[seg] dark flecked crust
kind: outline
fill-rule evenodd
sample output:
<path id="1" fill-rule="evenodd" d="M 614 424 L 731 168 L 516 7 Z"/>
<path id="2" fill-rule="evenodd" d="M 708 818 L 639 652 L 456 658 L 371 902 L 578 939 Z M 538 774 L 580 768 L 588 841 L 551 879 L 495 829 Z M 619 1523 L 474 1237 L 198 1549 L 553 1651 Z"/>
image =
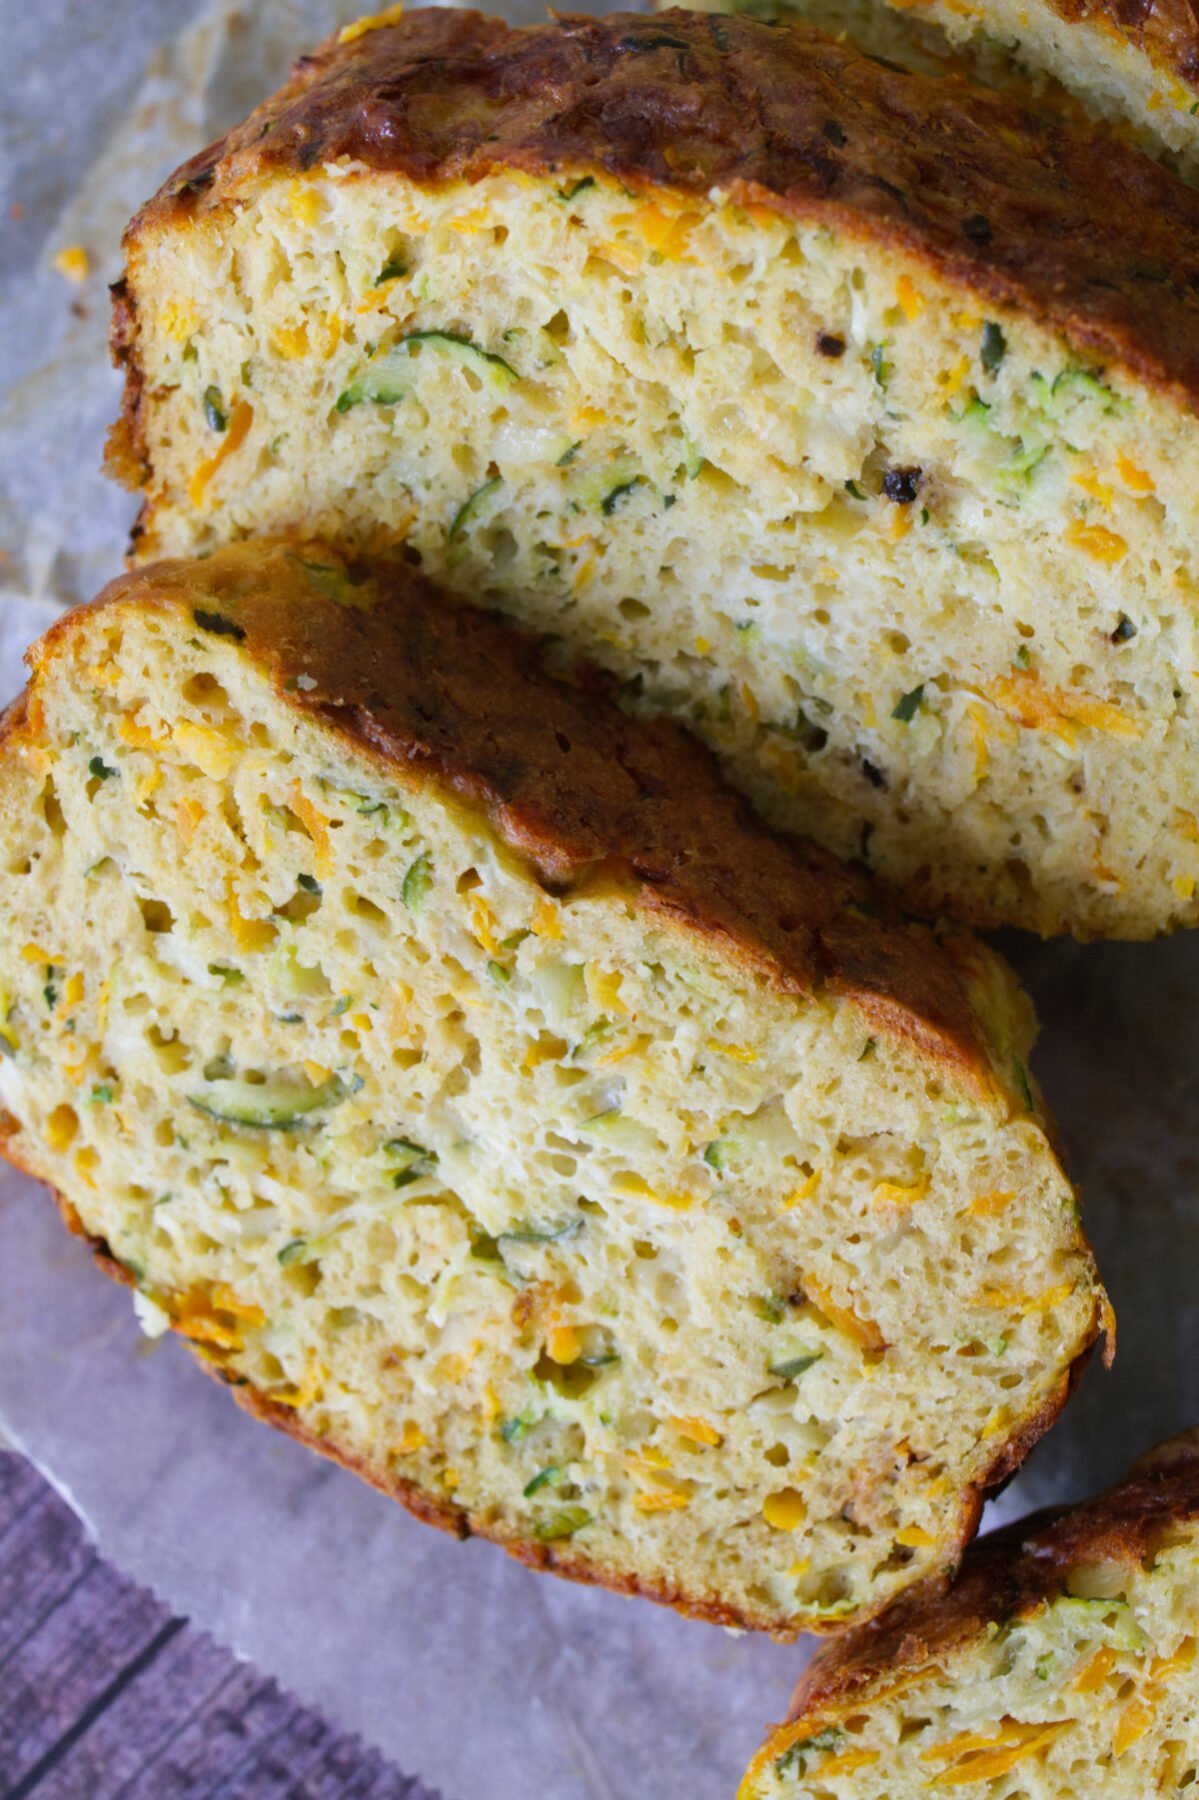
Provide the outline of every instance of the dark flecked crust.
<path id="1" fill-rule="evenodd" d="M 1195 0 L 1049 0 L 1052 10 L 1072 25 L 1096 25 L 1117 35 L 1131 47 L 1145 55 L 1154 67 L 1170 73 L 1199 94 L 1199 10 Z"/>
<path id="2" fill-rule="evenodd" d="M 1100 1562 L 1135 1567 L 1144 1561 L 1172 1528 L 1199 1522 L 1199 1427 L 1158 1447 L 1111 1489 L 1076 1506 L 1042 1511 L 977 1541 L 966 1553 L 959 1579 L 947 1592 L 936 1593 L 923 1586 L 906 1593 L 876 1621 L 850 1631 L 822 1652 L 809 1667 L 796 1690 L 787 1722 L 810 1721 L 814 1732 L 845 1715 L 885 1699 L 889 1693 L 942 1671 L 946 1660 L 976 1642 L 989 1623 L 1030 1615 L 1063 1593 L 1070 1571 L 1081 1564 Z"/>
<path id="3" fill-rule="evenodd" d="M 1199 195 L 1136 150 L 1031 110 L 960 78 L 930 78 L 884 64 L 805 25 L 670 11 L 657 15 L 559 16 L 547 24 L 515 30 L 483 14 L 437 8 L 417 10 L 344 44 L 330 40 L 300 62 L 290 82 L 230 134 L 183 165 L 132 222 L 125 239 L 129 278 L 117 284 L 112 353 L 128 376 L 123 415 L 112 435 L 108 465 L 133 486 L 150 479 L 152 458 L 144 427 L 136 306 L 138 248 L 161 232 L 217 227 L 230 206 L 250 204 L 261 182 L 341 158 L 432 187 L 512 167 L 553 179 L 593 171 L 639 192 L 670 190 L 694 200 L 719 187 L 734 200 L 910 253 L 979 300 L 1041 320 L 1089 361 L 1117 365 L 1190 410 L 1199 409 Z M 1127 0 L 1108 0 L 1103 11 L 1127 11 Z"/>
<path id="4" fill-rule="evenodd" d="M 709 753 L 678 726 L 626 719 L 587 670 L 570 685 L 543 672 L 541 643 L 492 616 L 447 600 L 402 561 L 380 570 L 358 590 L 362 605 L 345 606 L 314 587 L 305 564 L 344 567 L 329 549 L 258 541 L 221 550 L 208 559 L 162 563 L 118 578 L 89 606 L 63 616 L 31 653 L 32 687 L 0 720 L 0 749 L 9 754 L 40 734 L 39 678 L 60 647 L 101 611 L 134 608 L 183 613 L 194 631 L 197 610 L 244 634 L 237 643 L 271 678 L 278 697 L 393 771 L 417 775 L 488 818 L 493 828 L 550 892 L 617 889 L 643 909 L 697 935 L 798 997 L 822 990 L 857 1004 L 875 1031 L 904 1041 L 951 1078 L 1020 1111 L 1005 1077 L 996 1070 L 952 955 L 968 953 L 973 940 L 954 937 L 941 947 L 928 927 L 907 922 L 864 873 L 801 841 L 768 832 L 724 783 Z M 504 1532 L 402 1478 L 366 1466 L 313 1433 L 289 1410 L 247 1385 L 233 1385 L 238 1404 L 366 1478 L 422 1519 L 455 1533 L 491 1538 L 526 1564 L 663 1602 L 694 1617 L 794 1637 L 771 1616 L 741 1613 L 712 1598 L 663 1589 L 593 1563 L 562 1545 L 538 1544 Z M 963 1491 L 954 1539 L 932 1584 L 942 1587 L 977 1527 L 985 1492 L 1006 1480 L 1057 1417 L 1111 1310 L 1098 1283 L 1088 1340 L 1037 1413 L 1016 1422 L 981 1479 Z M 0 1119 L 0 1154 L 44 1180 L 12 1120 Z M 132 1279 L 102 1241 L 89 1237 L 101 1268 L 128 1285 Z M 55 1195 L 68 1226 L 87 1237 L 71 1203 Z M 810 1629 L 843 1631 L 845 1621 Z"/>

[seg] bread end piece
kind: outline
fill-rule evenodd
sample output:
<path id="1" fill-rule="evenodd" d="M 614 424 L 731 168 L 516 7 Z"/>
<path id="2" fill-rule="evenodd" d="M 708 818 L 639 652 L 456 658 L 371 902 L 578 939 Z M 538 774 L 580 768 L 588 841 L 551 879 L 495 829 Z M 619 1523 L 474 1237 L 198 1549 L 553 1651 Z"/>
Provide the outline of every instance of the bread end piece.
<path id="1" fill-rule="evenodd" d="M 741 1800 L 879 1800 L 903 1800 L 943 1788 L 992 1794 L 996 1778 L 1008 1775 L 1028 1800 L 1099 1794 L 1119 1800 L 1186 1789 L 1199 1767 L 1199 1731 L 1194 1720 L 1199 1667 L 1193 1598 L 1199 1566 L 1199 1431 L 1192 1430 L 1155 1448 L 1109 1491 L 1078 1505 L 1039 1513 L 980 1539 L 967 1551 L 958 1581 L 944 1596 L 913 1590 L 880 1619 L 823 1650 L 800 1680 L 789 1716 L 756 1755 L 740 1790 Z"/>

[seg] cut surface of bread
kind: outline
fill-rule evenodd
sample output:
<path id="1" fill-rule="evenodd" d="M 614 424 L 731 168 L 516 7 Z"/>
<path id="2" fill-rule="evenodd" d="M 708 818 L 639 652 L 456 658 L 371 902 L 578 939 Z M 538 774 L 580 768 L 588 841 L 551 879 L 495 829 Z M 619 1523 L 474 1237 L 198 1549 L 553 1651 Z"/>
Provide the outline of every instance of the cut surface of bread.
<path id="1" fill-rule="evenodd" d="M 1194 1603 L 1199 1580 L 1199 1431 L 1161 1446 L 1116 1487 L 1081 1506 L 1031 1518 L 981 1540 L 968 1552 L 958 1584 L 941 1600 L 905 1596 L 877 1625 L 847 1635 L 813 1663 L 797 1690 L 790 1723 L 778 1728 L 753 1762 L 740 1790 L 740 1800 L 912 1800 L 951 1791 L 973 1800 L 1137 1800 L 1189 1792 L 1199 1779 L 1199 1626 Z"/>
<path id="2" fill-rule="evenodd" d="M 253 545 L 123 579 L 42 641 L 25 705 L 10 717 L 0 776 L 0 954 L 8 1156 L 55 1187 L 81 1228 L 127 1273 L 151 1330 L 175 1326 L 248 1404 L 452 1528 L 489 1534 L 529 1560 L 781 1634 L 868 1615 L 915 1578 L 943 1575 L 976 1523 L 980 1490 L 1005 1475 L 1054 1416 L 1107 1308 L 1025 1066 L 1032 1014 L 1004 965 L 974 939 L 903 922 L 860 873 L 755 824 L 702 749 L 674 726 L 630 721 L 598 692 L 549 680 L 532 645 L 501 622 L 431 594 L 410 570 L 358 580 L 327 550 Z"/>
<path id="3" fill-rule="evenodd" d="M 324 48 L 245 127 L 183 169 L 131 227 L 116 332 L 128 393 L 111 460 L 146 489 L 138 553 L 187 553 L 263 530 L 299 531 L 375 551 L 404 541 L 442 585 L 555 634 L 621 676 L 630 703 L 690 722 L 770 820 L 866 860 L 921 909 L 1042 931 L 1140 936 L 1199 919 L 1199 550 L 1199 196 L 1136 152 L 1092 142 L 983 90 L 888 68 L 807 28 L 681 13 L 573 20 L 516 32 L 478 15 L 438 9 Z"/>
<path id="4" fill-rule="evenodd" d="M 925 73 L 964 73 L 1029 104 L 1103 121 L 1194 184 L 1199 184 L 1199 17 L 1189 0 L 1156 0 L 1138 7 L 1087 0 L 923 0 L 914 8 L 908 0 L 693 0 L 696 10 L 764 18 L 801 19 L 835 35 L 846 33 L 861 48 Z"/>

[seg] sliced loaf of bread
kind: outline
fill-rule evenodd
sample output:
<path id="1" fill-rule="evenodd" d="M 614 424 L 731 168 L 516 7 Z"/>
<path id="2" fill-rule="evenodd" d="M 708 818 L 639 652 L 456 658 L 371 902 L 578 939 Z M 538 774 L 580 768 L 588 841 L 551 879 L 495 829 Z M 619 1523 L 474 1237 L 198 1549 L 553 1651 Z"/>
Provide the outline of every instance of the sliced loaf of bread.
<path id="1" fill-rule="evenodd" d="M 808 830 L 841 855 L 861 855 L 921 908 L 1051 933 L 1146 936 L 1199 916 L 1199 195 L 1135 151 L 1093 139 L 973 85 L 893 69 L 807 28 L 681 13 L 565 19 L 519 31 L 474 13 L 438 8 L 348 34 L 306 59 L 282 93 L 176 175 L 130 228 L 115 338 L 128 389 L 111 459 L 144 493 L 139 555 L 198 551 L 266 529 L 321 535 L 363 551 L 403 544 L 443 586 L 514 613 L 616 671 L 630 703 L 689 721 L 773 823 Z"/>
<path id="2" fill-rule="evenodd" d="M 1026 1064 L 1032 1013 L 1006 967 L 976 940 L 904 922 L 861 874 L 755 824 L 701 747 L 673 725 L 631 722 L 599 692 L 550 680 L 534 643 L 431 590 L 408 568 L 366 579 L 321 548 L 250 545 L 125 577 L 36 648 L 29 694 L 8 717 L 0 763 L 0 1081 L 6 1154 L 53 1186 L 155 1333 L 174 1326 L 246 1407 L 350 1465 L 432 1521 L 495 1538 L 528 1562 L 648 1594 L 714 1619 L 787 1633 L 867 1617 L 916 1579 L 941 1580 L 974 1530 L 983 1491 L 1010 1471 L 1056 1415 L 1107 1308 Z"/>

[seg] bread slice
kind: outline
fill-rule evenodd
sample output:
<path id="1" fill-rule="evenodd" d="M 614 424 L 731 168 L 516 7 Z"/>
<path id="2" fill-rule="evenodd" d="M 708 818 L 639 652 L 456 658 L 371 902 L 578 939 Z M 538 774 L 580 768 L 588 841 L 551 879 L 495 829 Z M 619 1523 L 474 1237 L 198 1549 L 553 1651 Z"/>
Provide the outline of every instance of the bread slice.
<path id="1" fill-rule="evenodd" d="M 944 1575 L 975 1526 L 982 1491 L 1010 1470 L 1057 1413 L 1107 1305 L 1025 1067 L 1032 1015 L 1005 966 L 975 940 L 903 923 L 860 874 L 753 824 L 700 747 L 673 726 L 631 723 L 597 691 L 554 683 L 512 628 L 430 592 L 410 570 L 357 582 L 328 551 L 250 545 L 128 577 L 56 626 L 35 652 L 29 697 L 10 719 L 0 775 L 0 929 L 7 1154 L 57 1189 L 81 1227 L 136 1286 L 138 1311 L 154 1331 L 173 1324 L 251 1409 L 352 1465 L 428 1519 L 496 1538 L 528 1561 L 653 1595 L 715 1619 L 787 1632 L 868 1615 L 915 1578 Z"/>
<path id="2" fill-rule="evenodd" d="M 804 21 L 833 34 L 847 33 L 856 46 L 926 73 L 967 73 L 989 86 L 1072 117 L 1089 116 L 1112 127 L 1194 185 L 1199 183 L 1199 17 L 1189 0 L 1157 0 L 1151 5 L 1130 7 L 1113 0 L 979 0 L 921 0 L 914 9 L 910 0 L 686 0 L 699 11 Z"/>
<path id="3" fill-rule="evenodd" d="M 525 30 L 440 8 L 324 46 L 270 104 L 173 178 L 130 228 L 116 334 L 128 390 L 111 457 L 145 490 L 138 554 L 196 551 L 267 528 L 333 537 L 358 550 L 405 543 L 438 582 L 562 637 L 619 674 L 631 701 L 692 723 L 770 820 L 864 858 L 920 907 L 1050 932 L 1141 936 L 1199 919 L 1199 424 L 1199 196 L 1129 149 L 1097 153 L 1091 139 L 963 83 L 904 74 L 804 28 L 680 13 L 563 20 Z"/>
<path id="4" fill-rule="evenodd" d="M 739 1791 L 740 1800 L 917 1800 L 951 1791 L 971 1800 L 1139 1800 L 1187 1792 L 1199 1778 L 1199 1669 L 1195 1596 L 1199 1578 L 1199 1432 L 1192 1432 L 1155 1450 L 1116 1487 L 1083 1505 L 1034 1517 L 981 1540 L 968 1552 L 958 1584 L 942 1600 L 908 1595 L 876 1626 L 848 1634 L 818 1657 L 797 1689 L 790 1722 L 777 1728 L 753 1763 Z"/>

